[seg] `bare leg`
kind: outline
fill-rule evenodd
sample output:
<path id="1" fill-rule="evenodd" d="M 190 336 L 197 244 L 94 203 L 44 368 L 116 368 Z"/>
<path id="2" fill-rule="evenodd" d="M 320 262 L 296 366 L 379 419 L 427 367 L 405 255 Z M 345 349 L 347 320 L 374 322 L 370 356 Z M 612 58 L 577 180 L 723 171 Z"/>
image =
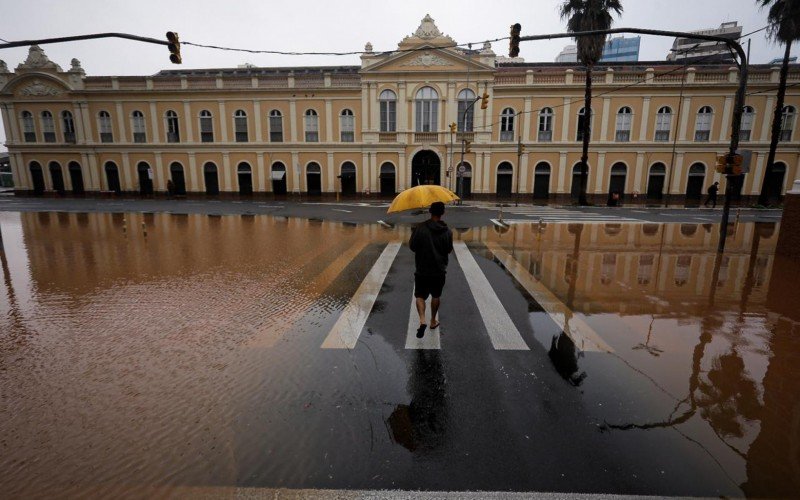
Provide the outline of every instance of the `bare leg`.
<path id="1" fill-rule="evenodd" d="M 416 300 L 416 306 L 419 316 L 420 322 L 420 326 L 425 325 L 426 323 L 425 316 L 426 304 L 424 299 L 417 297 Z"/>
<path id="2" fill-rule="evenodd" d="M 440 304 L 440 298 L 432 298 L 431 303 L 431 329 L 434 329 L 438 327 L 439 323 L 437 319 L 437 315 Z"/>

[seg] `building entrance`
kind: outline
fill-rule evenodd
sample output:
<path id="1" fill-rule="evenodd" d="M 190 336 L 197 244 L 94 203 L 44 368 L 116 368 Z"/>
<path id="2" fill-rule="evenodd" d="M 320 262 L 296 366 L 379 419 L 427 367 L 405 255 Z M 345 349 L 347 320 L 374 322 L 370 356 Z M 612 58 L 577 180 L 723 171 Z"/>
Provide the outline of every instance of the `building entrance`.
<path id="1" fill-rule="evenodd" d="M 412 164 L 412 187 L 418 185 L 429 184 L 441 185 L 440 162 L 438 155 L 434 152 L 430 150 L 422 150 L 413 157 Z"/>

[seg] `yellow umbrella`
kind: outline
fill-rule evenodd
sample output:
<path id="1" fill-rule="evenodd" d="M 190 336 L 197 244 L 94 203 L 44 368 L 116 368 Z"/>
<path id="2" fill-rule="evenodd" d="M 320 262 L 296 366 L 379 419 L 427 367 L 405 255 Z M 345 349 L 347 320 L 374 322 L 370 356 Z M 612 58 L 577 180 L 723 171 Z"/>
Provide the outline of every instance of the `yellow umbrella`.
<path id="1" fill-rule="evenodd" d="M 460 199 L 453 192 L 446 188 L 438 185 L 418 185 L 402 192 L 394 199 L 387 212 L 388 213 L 398 212 L 413 209 L 426 208 L 435 202 L 442 202 L 447 203 Z"/>

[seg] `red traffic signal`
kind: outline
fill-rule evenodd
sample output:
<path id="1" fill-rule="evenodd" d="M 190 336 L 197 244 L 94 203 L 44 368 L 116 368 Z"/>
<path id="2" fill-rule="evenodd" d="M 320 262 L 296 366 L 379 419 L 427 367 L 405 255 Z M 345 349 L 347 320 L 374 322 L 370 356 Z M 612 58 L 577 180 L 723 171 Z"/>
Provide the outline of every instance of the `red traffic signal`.
<path id="1" fill-rule="evenodd" d="M 166 33 L 166 37 L 169 43 L 168 48 L 170 52 L 170 61 L 175 64 L 181 64 L 182 60 L 180 52 L 180 43 L 179 38 L 177 33 L 170 31 Z"/>
<path id="2" fill-rule="evenodd" d="M 519 56 L 519 48 L 521 28 L 521 24 L 517 23 L 511 26 L 510 34 L 509 53 L 509 57 L 513 58 Z"/>
<path id="3" fill-rule="evenodd" d="M 481 104 L 480 108 L 484 110 L 488 108 L 489 94 L 485 91 L 481 97 Z"/>

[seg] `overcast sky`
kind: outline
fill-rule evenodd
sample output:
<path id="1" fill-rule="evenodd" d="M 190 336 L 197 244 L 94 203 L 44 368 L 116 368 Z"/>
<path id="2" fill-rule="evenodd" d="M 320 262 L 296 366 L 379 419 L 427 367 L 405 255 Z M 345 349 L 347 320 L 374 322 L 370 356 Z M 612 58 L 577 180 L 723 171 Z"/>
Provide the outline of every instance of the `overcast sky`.
<path id="1" fill-rule="evenodd" d="M 0 38 L 11 41 L 102 32 L 123 32 L 161 39 L 168 30 L 178 31 L 182 41 L 255 49 L 301 51 L 361 51 L 368 40 L 377 51 L 394 49 L 402 38 L 412 33 L 427 12 L 434 18 L 439 29 L 460 43 L 475 42 L 507 36 L 511 23 L 521 22 L 523 35 L 560 32 L 566 27 L 556 11 L 562 0 L 485 0 L 433 1 L 409 0 L 393 2 L 358 0 L 317 1 L 231 0 L 156 1 L 78 0 L 67 2 L 56 0 L 0 0 Z M 719 26 L 723 21 L 739 21 L 746 33 L 766 25 L 766 12 L 758 10 L 755 0 L 622 0 L 625 11 L 614 27 L 638 27 L 687 31 Z M 167 47 L 119 40 L 94 40 L 42 46 L 49 58 L 68 70 L 70 58 L 79 58 L 88 75 L 150 75 L 162 69 L 177 68 L 169 62 Z M 183 68 L 233 67 L 247 62 L 260 66 L 354 65 L 360 62 L 357 56 L 286 56 L 240 53 L 182 46 Z M 568 40 L 522 43 L 520 54 L 527 62 L 553 61 Z M 751 62 L 762 63 L 783 55 L 782 49 L 769 43 L 762 32 L 752 36 Z M 663 60 L 671 47 L 672 39 L 648 37 L 642 40 L 640 60 Z M 0 49 L 0 58 L 13 70 L 27 55 L 27 48 Z M 492 47 L 498 55 L 507 54 L 507 41 L 502 41 Z M 4 131 L 0 126 L 0 150 L 4 150 Z"/>

